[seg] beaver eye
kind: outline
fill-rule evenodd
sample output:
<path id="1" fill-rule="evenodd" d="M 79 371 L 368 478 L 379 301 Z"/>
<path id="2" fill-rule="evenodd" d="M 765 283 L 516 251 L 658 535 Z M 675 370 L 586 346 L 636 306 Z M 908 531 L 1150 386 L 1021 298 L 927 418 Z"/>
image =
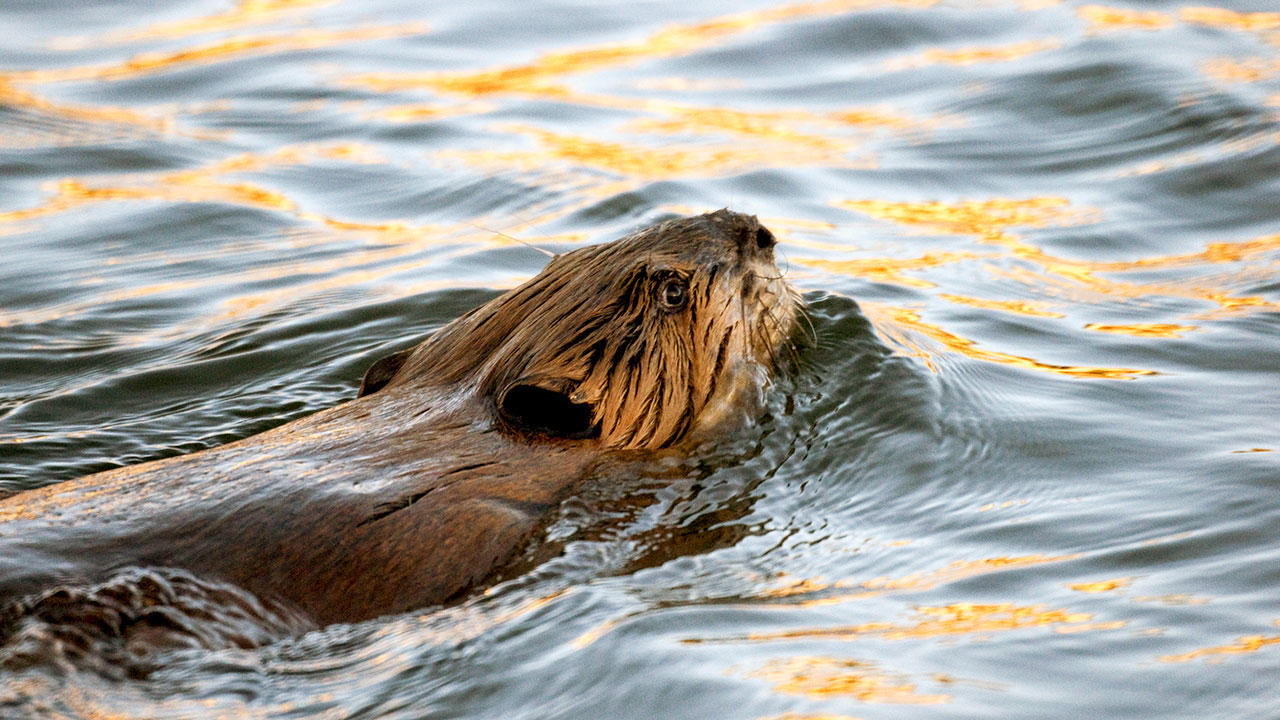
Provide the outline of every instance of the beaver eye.
<path id="1" fill-rule="evenodd" d="M 668 279 L 659 286 L 658 293 L 658 299 L 663 308 L 668 311 L 678 311 L 684 308 L 688 302 L 688 287 L 686 281 L 678 277 L 673 277 Z"/>

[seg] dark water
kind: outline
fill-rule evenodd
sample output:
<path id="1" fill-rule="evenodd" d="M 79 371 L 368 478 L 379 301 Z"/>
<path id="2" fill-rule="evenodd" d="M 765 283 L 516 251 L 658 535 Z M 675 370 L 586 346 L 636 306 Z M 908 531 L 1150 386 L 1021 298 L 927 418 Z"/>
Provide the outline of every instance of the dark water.
<path id="1" fill-rule="evenodd" d="M 7 0 L 0 20 L 0 488 L 19 489 L 225 443 L 350 398 L 365 366 L 538 271 L 545 258 L 498 232 L 557 250 L 616 237 L 662 216 L 727 207 L 758 214 L 779 236 L 790 279 L 805 290 L 820 340 L 800 376 L 780 384 L 762 424 L 672 477 L 595 490 L 566 504 L 548 531 L 559 555 L 459 606 L 320 631 L 253 651 L 173 653 L 147 681 L 111 682 L 89 673 L 43 669 L 0 678 L 0 717 L 559 718 L 1280 717 L 1280 15 L 1271 0 L 1239 0 L 1214 8 L 1155 1 L 1103 7 L 1065 0 L 836 0 L 806 3 L 539 3 L 280 0 L 55 3 Z"/>

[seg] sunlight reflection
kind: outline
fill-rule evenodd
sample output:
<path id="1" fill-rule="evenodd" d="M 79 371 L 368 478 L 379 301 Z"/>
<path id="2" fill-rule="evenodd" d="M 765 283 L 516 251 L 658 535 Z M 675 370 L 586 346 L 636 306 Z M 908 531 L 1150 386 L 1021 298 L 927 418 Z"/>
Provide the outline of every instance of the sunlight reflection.
<path id="1" fill-rule="evenodd" d="M 238 0 L 231 9 L 199 17 L 158 23 L 136 30 L 99 35 L 64 38 L 55 41 L 52 45 L 57 50 L 71 50 L 89 47 L 100 47 L 104 44 L 130 42 L 153 39 L 179 39 L 193 35 L 230 30 L 270 22 L 301 11 L 315 9 L 335 4 L 338 0 Z"/>
<path id="2" fill-rule="evenodd" d="M 872 622 L 845 626 L 810 628 L 764 633 L 752 633 L 741 639 L 751 642 L 767 642 L 803 639 L 828 639 L 851 641 L 870 636 L 891 640 L 924 639 L 963 635 L 983 635 L 1040 627 L 1071 628 L 1089 623 L 1093 617 L 1090 613 L 1072 612 L 1062 609 L 1048 609 L 1040 605 L 1021 606 L 1010 603 L 985 604 L 971 603 L 957 603 L 943 606 L 926 606 L 917 608 L 917 617 L 913 623 Z M 1102 626 L 1089 625 L 1090 629 L 1116 629 L 1116 625 L 1108 623 Z"/>
<path id="3" fill-rule="evenodd" d="M 362 27 L 338 30 L 309 29 L 286 34 L 232 37 L 205 45 L 172 52 L 148 52 L 135 55 L 122 62 L 112 64 L 14 72 L 10 75 L 13 81 L 43 83 L 94 80 L 117 80 L 236 59 L 249 56 L 308 50 L 350 43 L 415 35 L 427 32 L 427 25 L 420 23 L 407 23 L 394 25 Z"/>
<path id="4" fill-rule="evenodd" d="M 816 2 L 799 3 L 723 16 L 700 22 L 671 25 L 639 41 L 545 54 L 531 63 L 495 68 L 478 72 L 364 75 L 351 78 L 350 82 L 381 91 L 425 88 L 445 93 L 475 96 L 498 94 L 518 94 L 557 98 L 565 97 L 571 91 L 555 81 L 567 75 L 578 74 L 650 59 L 674 57 L 697 51 L 734 35 L 769 24 L 811 17 L 821 17 L 886 7 L 926 8 L 936 4 L 936 0 L 824 0 Z"/>
<path id="5" fill-rule="evenodd" d="M 1179 338 L 1189 332 L 1197 330 L 1196 326 L 1154 323 L 1118 324 L 1110 324 L 1091 323 L 1084 325 L 1085 329 L 1109 333 L 1130 335 L 1140 337 Z"/>
<path id="6" fill-rule="evenodd" d="M 1085 5 L 1077 9 L 1077 14 L 1089 23 L 1090 31 L 1129 29 L 1154 30 L 1168 27 L 1173 24 L 1173 18 L 1163 13 L 1152 11 L 1143 11 L 1094 5 Z"/>
<path id="7" fill-rule="evenodd" d="M 0 212 L 0 224 L 14 223 L 63 212 L 86 204 L 121 200 L 184 202 L 226 202 L 259 209 L 293 211 L 297 208 L 296 203 L 282 193 L 248 183 L 223 181 L 219 177 L 232 173 L 261 171 L 265 169 L 304 164 L 318 158 L 365 164 L 380 163 L 380 156 L 371 149 L 353 145 L 288 145 L 268 153 L 247 153 L 233 156 L 200 168 L 163 173 L 139 173 L 132 182 L 101 186 L 93 186 L 84 181 L 68 178 L 46 187 L 54 192 L 43 204 L 25 209 Z"/>
<path id="8" fill-rule="evenodd" d="M 944 293 L 940 293 L 938 297 L 949 302 L 983 309 L 994 310 L 1035 317 L 1058 318 L 1064 318 L 1065 314 L 1054 311 L 1042 309 L 1044 303 L 1014 300 L 995 300 L 975 298 Z"/>
<path id="9" fill-rule="evenodd" d="M 934 282 L 902 274 L 906 271 L 940 267 L 948 264 L 992 256 L 966 252 L 940 252 L 927 254 L 914 258 L 875 258 L 840 260 L 828 260 L 816 258 L 796 258 L 795 262 L 819 269 L 874 281 L 919 288 L 932 288 L 936 286 Z"/>
<path id="10" fill-rule="evenodd" d="M 933 65 L 946 65 L 963 66 L 979 64 L 1009 62 L 1023 59 L 1032 55 L 1061 48 L 1064 43 L 1054 37 L 1041 40 L 1021 42 L 1000 46 L 947 49 L 936 48 L 927 50 L 922 53 L 894 59 L 886 62 L 883 67 L 888 71 L 898 71 Z"/>
<path id="11" fill-rule="evenodd" d="M 1075 559 L 1075 555 L 1056 556 L 1028 555 L 1029 556 L 987 558 L 974 561 L 958 561 L 937 570 L 912 574 L 897 578 L 879 577 L 864 581 L 826 581 L 821 578 L 779 578 L 786 583 L 759 591 L 759 599 L 782 600 L 787 602 L 769 602 L 768 608 L 806 608 L 850 602 L 891 593 L 914 592 L 929 590 L 942 585 L 985 574 Z"/>
<path id="12" fill-rule="evenodd" d="M 884 332 L 887 325 L 912 331 L 940 344 L 947 350 L 975 359 L 1079 378 L 1127 379 L 1158 374 L 1152 370 L 1134 368 L 1069 365 L 1048 363 L 1024 356 L 980 348 L 975 340 L 962 337 L 946 330 L 938 325 L 923 321 L 916 310 L 864 302 L 863 308 L 878 330 L 885 336 L 906 345 L 909 355 L 919 357 L 936 373 L 936 368 L 930 360 L 932 354 L 917 342 L 913 342 L 902 332 Z"/>
<path id="13" fill-rule="evenodd" d="M 904 675 L 882 671 L 873 662 L 821 656 L 801 656 L 774 660 L 747 675 L 771 682 L 776 690 L 782 693 L 819 698 L 842 696 L 868 703 L 883 703 L 928 705 L 946 703 L 952 698 L 946 694 L 924 694 L 917 692 L 916 686 Z"/>
<path id="14" fill-rule="evenodd" d="M 14 75 L 10 73 L 0 73 L 0 105 L 15 109 L 29 109 L 48 115 L 74 121 L 104 124 L 129 129 L 157 132 L 171 132 L 174 128 L 174 119 L 171 115 L 147 113 L 111 106 L 88 106 L 57 103 L 14 84 Z M 0 146 L 32 146 L 46 142 L 58 144 L 96 134 L 87 129 L 45 127 L 37 129 L 31 142 L 20 142 L 20 133 L 10 126 L 0 141 Z"/>
<path id="15" fill-rule="evenodd" d="M 1073 209 L 1066 198 L 1053 196 L 1040 196 L 1021 199 L 1006 198 L 948 203 L 931 201 L 913 202 L 897 202 L 874 200 L 857 200 L 836 202 L 837 207 L 856 211 L 876 218 L 950 234 L 970 235 L 1016 247 L 1007 231 L 1011 227 L 1042 227 L 1085 223 L 1096 219 L 1097 211 L 1089 209 Z"/>
<path id="16" fill-rule="evenodd" d="M 1189 23 L 1249 31 L 1260 31 L 1280 29 L 1280 12 L 1239 12 L 1223 8 L 1209 7 L 1182 7 L 1179 12 L 1180 19 Z"/>
<path id="17" fill-rule="evenodd" d="M 1257 297 L 1239 296 L 1192 281 L 1174 281 L 1158 284 L 1127 283 L 1098 277 L 1098 273 L 1122 273 L 1142 270 L 1186 268 L 1251 260 L 1280 250 L 1280 234 L 1237 242 L 1207 244 L 1202 251 L 1175 255 L 1151 256 L 1130 261 L 1099 262 L 1071 259 L 1049 254 L 1008 230 L 1013 227 L 1035 228 L 1091 222 L 1097 220 L 1097 210 L 1072 208 L 1064 197 L 1034 197 L 1020 200 L 1003 198 L 953 203 L 927 202 L 894 202 L 871 200 L 837 202 L 837 206 L 909 227 L 940 233 L 973 236 L 978 242 L 1006 248 L 1013 257 L 1034 263 L 1045 270 L 1041 275 L 1024 269 L 990 269 L 1006 275 L 1022 274 L 1029 285 L 1043 289 L 1060 280 L 1102 296 L 1133 298 L 1161 295 L 1207 301 L 1227 311 L 1280 309 L 1280 305 Z M 904 316 L 911 323 L 919 319 Z M 1146 336 L 1157 337 L 1159 333 L 1151 332 Z"/>
<path id="18" fill-rule="evenodd" d="M 466 150 L 440 151 L 438 157 L 455 158 L 473 166 L 498 170 L 516 168 L 534 172 L 552 161 L 610 172 L 621 176 L 651 181 L 690 177 L 718 177 L 769 166 L 785 165 L 791 167 L 807 164 L 852 167 L 867 166 L 851 160 L 845 161 L 833 157 L 828 147 L 813 147 L 804 152 L 790 145 L 784 153 L 780 147 L 766 143 L 745 146 L 740 143 L 713 144 L 682 147 L 674 145 L 644 146 L 559 133 L 531 126 L 506 126 L 503 130 L 532 138 L 542 146 L 536 150 Z"/>
<path id="19" fill-rule="evenodd" d="M 1068 585 L 1069 588 L 1076 591 L 1086 593 L 1099 593 L 1108 592 L 1127 587 L 1132 582 L 1132 578 L 1116 578 L 1114 579 L 1083 583 L 1077 583 Z"/>
<path id="20" fill-rule="evenodd" d="M 1209 77 L 1225 82 L 1248 83 L 1257 83 L 1280 75 L 1280 59 L 1256 57 L 1243 59 L 1223 58 L 1215 58 L 1205 61 L 1200 69 Z"/>
<path id="21" fill-rule="evenodd" d="M 88 312 L 112 303 L 169 293 L 190 292 L 231 283 L 253 286 L 269 280 L 300 279 L 226 298 L 224 311 L 203 319 L 208 323 L 219 324 L 251 307 L 275 306 L 300 296 L 364 283 L 445 261 L 456 254 L 472 254 L 482 248 L 513 245 L 517 241 L 471 222 L 448 226 L 414 225 L 398 221 L 371 223 L 341 219 L 306 210 L 283 193 L 249 183 L 229 181 L 223 176 L 330 160 L 343 163 L 374 164 L 385 161 L 379 153 L 358 144 L 287 146 L 268 153 L 246 153 L 221 160 L 201 168 L 163 173 L 139 173 L 132 181 L 99 186 L 68 178 L 52 186 L 53 195 L 37 206 L 0 213 L 0 227 L 45 217 L 98 203 L 116 202 L 227 203 L 285 213 L 302 222 L 338 233 L 368 237 L 366 246 L 346 249 L 340 256 L 303 259 L 295 251 L 309 246 L 342 241 L 331 233 L 301 230 L 267 238 L 263 242 L 285 244 L 292 250 L 271 264 L 246 267 L 231 276 L 213 274 L 114 290 L 26 310 L 0 310 L 0 328 L 22 323 L 39 323 Z M 524 242 L 582 242 L 583 235 L 544 237 L 527 232 L 575 208 L 555 205 L 540 209 L 530 205 L 518 220 L 497 217 L 488 222 L 506 232 L 523 235 Z M 425 281 L 415 284 L 417 292 L 474 285 L 461 277 L 453 282 Z M 221 247 L 191 249 L 179 258 L 184 262 L 218 257 Z M 490 280 L 491 287 L 509 287 L 526 278 L 514 275 L 505 281 Z M 458 246 L 447 253 L 423 254 L 423 249 Z M 164 332 L 187 333 L 191 327 L 170 327 Z M 148 260 L 147 256 L 130 256 L 129 262 Z M 167 261 L 162 256 L 148 261 Z"/>
<path id="22" fill-rule="evenodd" d="M 1238 638 L 1233 644 L 1203 648 L 1180 654 L 1160 656 L 1160 661 L 1170 663 L 1185 662 L 1199 658 L 1210 658 L 1214 660 L 1221 660 L 1224 656 L 1244 654 L 1256 652 L 1265 647 L 1280 644 L 1280 635 L 1251 635 Z"/>

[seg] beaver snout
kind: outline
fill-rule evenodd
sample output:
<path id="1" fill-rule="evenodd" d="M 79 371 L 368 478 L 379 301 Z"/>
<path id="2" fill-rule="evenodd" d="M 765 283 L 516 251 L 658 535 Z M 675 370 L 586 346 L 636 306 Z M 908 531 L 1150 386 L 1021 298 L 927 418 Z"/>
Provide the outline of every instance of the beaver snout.
<path id="1" fill-rule="evenodd" d="M 737 251 L 743 258 L 762 257 L 769 258 L 773 247 L 777 244 L 776 238 L 770 230 L 761 224 L 755 216 L 736 213 L 726 209 L 713 213 L 709 217 L 728 225 L 725 229 L 727 235 L 736 246 Z"/>

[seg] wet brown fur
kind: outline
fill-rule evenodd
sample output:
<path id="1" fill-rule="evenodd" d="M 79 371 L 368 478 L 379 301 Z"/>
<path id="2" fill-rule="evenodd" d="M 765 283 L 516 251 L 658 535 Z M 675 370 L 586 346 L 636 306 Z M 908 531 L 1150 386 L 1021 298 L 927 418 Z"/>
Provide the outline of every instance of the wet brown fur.
<path id="1" fill-rule="evenodd" d="M 244 589 L 280 611 L 305 618 L 304 626 L 359 620 L 449 601 L 486 582 L 541 526 L 544 516 L 615 450 L 665 448 L 686 438 L 742 381 L 742 367 L 770 369 L 786 349 L 799 304 L 772 261 L 773 237 L 752 217 L 723 211 L 655 225 L 616 242 L 588 247 L 557 257 L 535 278 L 451 323 L 416 348 L 385 358 L 368 371 L 358 399 L 220 448 L 125 468 L 0 499 L 0 607 L 0 642 L 13 635 L 25 616 L 66 601 L 61 588 L 101 585 L 124 568 L 168 568 Z M 671 308 L 672 283 L 686 287 L 686 305 Z M 112 627 L 135 627 L 117 617 Z"/>

